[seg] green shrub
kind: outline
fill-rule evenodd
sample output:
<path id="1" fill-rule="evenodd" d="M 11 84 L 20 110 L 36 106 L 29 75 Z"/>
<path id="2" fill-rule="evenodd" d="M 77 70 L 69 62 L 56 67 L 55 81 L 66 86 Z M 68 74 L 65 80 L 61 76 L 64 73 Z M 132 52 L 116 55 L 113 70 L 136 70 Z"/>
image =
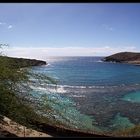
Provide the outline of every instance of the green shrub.
<path id="1" fill-rule="evenodd" d="M 45 80 L 45 78 L 47 82 L 50 81 L 51 83 L 55 81 L 48 77 L 40 74 L 36 74 L 31 72 L 30 69 L 24 68 L 25 69 L 21 68 L 26 65 L 27 66 L 29 65 L 30 67 L 30 63 L 28 61 L 24 61 L 24 59 L 15 59 L 3 56 L 0 56 L 0 115 L 4 115 L 17 122 L 28 127 L 31 127 L 37 129 L 37 128 L 33 122 L 37 121 L 47 123 L 48 121 L 48 119 L 37 114 L 32 107 L 29 102 L 26 102 L 21 99 L 18 94 L 20 91 L 23 95 L 21 87 L 20 89 L 18 85 L 22 85 L 22 83 L 26 83 L 30 81 L 29 78 L 31 75 L 39 80 Z M 27 84 L 25 88 L 29 88 Z M 26 96 L 26 93 L 25 95 L 22 96 Z"/>

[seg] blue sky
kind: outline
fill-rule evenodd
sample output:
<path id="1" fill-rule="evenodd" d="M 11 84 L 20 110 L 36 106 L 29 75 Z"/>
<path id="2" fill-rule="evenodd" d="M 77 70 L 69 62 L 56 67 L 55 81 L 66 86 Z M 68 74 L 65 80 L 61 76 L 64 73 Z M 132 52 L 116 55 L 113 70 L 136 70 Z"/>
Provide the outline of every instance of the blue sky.
<path id="1" fill-rule="evenodd" d="M 140 51 L 140 17 L 139 19 L 140 11 L 140 4 L 135 4 L 131 3 L 125 4 L 121 3 L 116 4 L 98 3 L 83 3 L 79 4 L 73 3 L 65 4 L 67 3 L 38 3 L 26 4 L 22 3 L 14 4 L 15 3 L 4 4 L 0 3 L 0 43 L 6 43 L 10 44 L 10 48 L 5 49 L 7 55 L 13 56 L 24 57 L 33 57 L 42 58 L 46 56 L 65 55 L 75 55 L 79 56 L 83 55 L 90 56 L 102 56 L 109 55 L 121 51 Z"/>

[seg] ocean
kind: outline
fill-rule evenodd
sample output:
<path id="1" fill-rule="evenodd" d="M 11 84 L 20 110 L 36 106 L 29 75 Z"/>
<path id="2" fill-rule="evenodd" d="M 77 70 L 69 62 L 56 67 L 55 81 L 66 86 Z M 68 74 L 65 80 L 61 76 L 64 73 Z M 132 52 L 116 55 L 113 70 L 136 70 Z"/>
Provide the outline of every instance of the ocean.
<path id="1" fill-rule="evenodd" d="M 136 125 L 140 124 L 140 66 L 128 64 L 113 63 L 107 62 L 102 62 L 102 57 L 48 57 L 45 61 L 49 64 L 45 66 L 37 66 L 32 68 L 33 71 L 41 73 L 51 77 L 57 80 L 57 84 L 53 84 L 37 83 L 31 86 L 33 90 L 32 95 L 36 98 L 41 99 L 38 101 L 44 105 L 49 106 L 53 109 L 53 113 L 49 113 L 44 110 L 43 115 L 50 118 L 62 123 L 65 126 L 69 128 L 76 129 L 84 131 L 98 132 L 102 133 L 108 133 L 127 128 L 130 128 Z"/>

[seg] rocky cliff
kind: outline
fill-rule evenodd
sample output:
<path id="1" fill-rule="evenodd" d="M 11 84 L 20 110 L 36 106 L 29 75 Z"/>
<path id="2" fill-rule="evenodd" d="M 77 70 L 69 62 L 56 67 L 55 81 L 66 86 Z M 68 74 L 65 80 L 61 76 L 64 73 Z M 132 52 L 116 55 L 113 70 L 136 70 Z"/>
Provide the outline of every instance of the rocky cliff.
<path id="1" fill-rule="evenodd" d="M 103 61 L 108 62 L 116 62 L 123 63 L 136 64 L 140 64 L 140 53 L 128 52 L 119 52 L 121 53 L 117 53 L 110 56 L 108 56 L 104 58 L 103 57 Z"/>

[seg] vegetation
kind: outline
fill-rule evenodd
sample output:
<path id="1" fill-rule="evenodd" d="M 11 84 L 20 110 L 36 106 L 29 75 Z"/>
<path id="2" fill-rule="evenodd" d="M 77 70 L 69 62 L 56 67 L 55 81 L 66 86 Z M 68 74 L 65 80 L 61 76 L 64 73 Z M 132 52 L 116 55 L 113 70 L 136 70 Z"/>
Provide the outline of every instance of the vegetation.
<path id="1" fill-rule="evenodd" d="M 7 66 L 11 68 L 20 68 L 23 67 L 21 68 L 25 67 L 34 66 L 44 65 L 48 64 L 44 61 L 33 59 L 18 58 L 16 58 L 4 56 L 1 55 L 0 57 L 1 63 L 3 61 L 7 62 L 5 63 L 4 64 L 8 63 L 6 64 L 9 64 Z"/>
<path id="2" fill-rule="evenodd" d="M 27 95 L 26 94 L 22 92 L 23 85 L 26 89 L 27 93 L 30 89 L 27 84 L 29 81 L 30 83 L 30 78 L 31 76 L 38 79 L 38 81 L 40 80 L 44 80 L 44 82 L 55 83 L 56 83 L 53 79 L 47 76 L 39 74 L 34 73 L 28 68 L 22 68 L 22 67 L 34 65 L 34 64 L 30 62 L 33 62 L 26 59 L 20 59 L 12 58 L 4 56 L 0 56 L 0 115 L 2 115 L 6 116 L 15 121 L 28 127 L 31 127 L 35 129 L 39 129 L 35 126 L 34 122 L 38 121 L 38 119 L 40 123 L 43 123 L 48 122 L 48 119 L 44 117 L 37 114 L 34 110 L 29 102 L 22 100 L 25 99 L 18 96 L 23 94 L 23 97 Z M 0 117 L 1 120 L 3 118 L 1 117 Z"/>

